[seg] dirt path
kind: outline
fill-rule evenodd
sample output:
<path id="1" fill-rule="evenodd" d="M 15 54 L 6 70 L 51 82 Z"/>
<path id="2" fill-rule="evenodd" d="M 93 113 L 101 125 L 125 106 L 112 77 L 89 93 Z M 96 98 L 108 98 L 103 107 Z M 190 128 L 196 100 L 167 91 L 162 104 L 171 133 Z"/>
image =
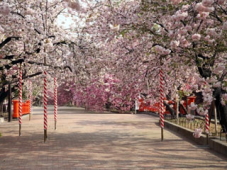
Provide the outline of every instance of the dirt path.
<path id="1" fill-rule="evenodd" d="M 54 130 L 53 112 L 53 108 L 49 108 L 48 124 L 48 138 L 46 142 L 43 141 L 43 121 L 42 108 L 34 108 L 32 120 L 28 121 L 28 116 L 23 117 L 22 132 L 22 136 L 18 136 L 18 121 L 0 123 L 0 131 L 3 135 L 0 138 L 0 170 L 79 170 L 159 170 L 163 169 L 170 170 L 182 170 L 186 169 L 201 170 L 223 170 L 227 169 L 227 159 L 221 155 L 213 152 L 208 148 L 193 144 L 166 130 L 164 132 L 164 141 L 160 142 L 160 128 L 157 126 L 158 118 L 150 115 L 136 114 L 114 114 L 87 112 L 82 109 L 69 107 L 59 108 L 57 128 L 58 129 Z"/>

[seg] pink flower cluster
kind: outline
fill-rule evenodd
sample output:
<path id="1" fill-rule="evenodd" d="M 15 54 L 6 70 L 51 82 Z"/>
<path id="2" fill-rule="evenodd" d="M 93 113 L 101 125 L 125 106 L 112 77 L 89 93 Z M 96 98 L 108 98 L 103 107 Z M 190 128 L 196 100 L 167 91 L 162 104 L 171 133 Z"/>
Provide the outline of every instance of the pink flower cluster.
<path id="1" fill-rule="evenodd" d="M 214 7 L 210 6 L 208 6 L 206 5 L 210 3 L 207 2 L 208 1 L 210 0 L 205 0 L 206 2 L 198 3 L 196 5 L 195 10 L 199 12 L 199 13 L 204 12 L 213 12 L 214 11 Z"/>
<path id="2" fill-rule="evenodd" d="M 4 33 L 4 28 L 3 27 L 1 27 L 1 25 L 0 25 L 0 33 Z M 1 38 L 1 37 L 0 37 Z M 1 40 L 1 39 L 0 39 Z"/>
<path id="3" fill-rule="evenodd" d="M 200 138 L 202 133 L 202 129 L 201 128 L 197 128 L 197 130 L 196 128 L 194 132 L 193 135 L 195 138 Z"/>
<path id="4" fill-rule="evenodd" d="M 176 21 L 184 20 L 188 15 L 188 14 L 187 10 L 186 12 L 178 11 L 175 13 L 176 14 L 172 16 L 172 20 L 173 19 Z"/>
<path id="5" fill-rule="evenodd" d="M 193 102 L 187 107 L 191 110 L 196 110 L 197 109 L 197 105 Z"/>
<path id="6" fill-rule="evenodd" d="M 220 5 L 224 5 L 222 4 L 226 3 L 226 0 L 217 0 L 217 3 Z"/>
<path id="7" fill-rule="evenodd" d="M 204 107 L 198 107 L 196 110 L 199 115 L 204 116 L 208 113 L 208 110 L 203 108 Z"/>
<path id="8" fill-rule="evenodd" d="M 199 34 L 193 34 L 192 37 L 192 41 L 199 41 L 201 39 L 201 35 Z"/>
<path id="9" fill-rule="evenodd" d="M 188 114 L 187 113 L 186 118 L 191 121 L 192 120 L 194 119 L 194 115 Z"/>
<path id="10" fill-rule="evenodd" d="M 202 5 L 206 7 L 210 7 L 214 2 L 214 0 L 202 0 Z"/>
<path id="11" fill-rule="evenodd" d="M 2 3 L 2 5 L 0 5 L 0 14 L 4 15 L 8 15 L 10 12 L 10 8 L 8 3 Z"/>
<path id="12" fill-rule="evenodd" d="M 159 45 L 157 45 L 153 48 L 155 48 L 155 52 L 156 52 L 161 55 L 166 55 L 170 54 L 171 50 L 167 49 L 166 49 L 163 47 Z"/>

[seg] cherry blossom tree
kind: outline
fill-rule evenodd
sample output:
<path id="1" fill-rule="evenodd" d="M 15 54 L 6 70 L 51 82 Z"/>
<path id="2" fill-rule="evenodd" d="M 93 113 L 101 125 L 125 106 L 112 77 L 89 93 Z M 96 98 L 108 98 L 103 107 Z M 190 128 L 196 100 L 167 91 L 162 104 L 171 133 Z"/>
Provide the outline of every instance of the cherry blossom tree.
<path id="1" fill-rule="evenodd" d="M 217 111 L 222 128 L 225 133 L 227 129 L 227 118 L 226 105 L 221 103 L 223 96 L 226 92 L 226 69 L 225 67 L 226 63 L 225 59 L 226 49 L 226 27 L 225 29 L 226 21 L 226 1 L 205 0 L 198 2 L 188 2 L 188 4 L 181 3 L 180 1 L 172 1 L 179 7 L 180 7 L 170 19 L 172 21 L 168 28 L 172 31 L 170 36 L 174 39 L 171 42 L 172 47 L 171 51 L 175 51 L 179 54 L 183 54 L 185 59 L 188 64 L 196 66 L 197 70 L 196 75 L 198 72 L 201 76 L 194 75 L 196 79 L 191 86 L 191 90 L 202 93 L 202 103 L 197 109 L 198 112 L 203 115 L 211 108 L 211 113 L 214 107 L 209 106 L 216 104 Z"/>
<path id="2" fill-rule="evenodd" d="M 0 54 L 1 62 L 0 60 L 1 80 L 0 85 L 1 89 L 0 96 L 0 103 L 4 100 L 8 92 L 7 85 L 12 83 L 12 91 L 16 90 L 17 86 L 17 75 L 18 69 L 23 69 L 23 79 L 30 78 L 42 74 L 44 67 L 45 69 L 54 70 L 71 69 L 68 59 L 66 63 L 65 58 L 70 56 L 64 56 L 65 50 L 70 51 L 69 47 L 71 43 L 70 38 L 71 33 L 67 32 L 63 29 L 56 25 L 58 16 L 70 9 L 73 16 L 73 12 L 79 9 L 79 6 L 77 2 L 65 1 L 50 1 L 46 0 L 32 1 L 17 1 L 7 0 L 0 2 Z"/>
<path id="3" fill-rule="evenodd" d="M 191 83 L 187 90 L 192 93 L 194 91 L 200 92 L 203 97 L 202 108 L 197 109 L 206 113 L 215 98 L 217 108 L 223 111 L 218 111 L 224 130 L 226 125 L 226 120 L 225 106 L 219 106 L 224 103 L 224 97 L 221 97 L 225 89 L 225 53 L 226 19 L 226 2 L 221 0 L 183 1 L 173 0 L 175 1 L 162 1 L 162 5 L 157 1 L 141 1 L 143 2 L 126 1 L 113 3 L 117 1 L 109 1 L 101 6 L 94 8 L 88 16 L 88 21 L 91 22 L 84 30 L 95 38 L 94 39 L 99 41 L 99 47 L 106 51 L 105 56 L 108 59 L 112 58 L 110 64 L 114 67 L 115 74 L 119 74 L 118 79 L 122 80 L 126 72 L 129 79 L 144 90 L 146 79 L 135 82 L 135 75 L 146 75 L 148 87 L 153 88 L 157 88 L 157 68 L 162 67 L 166 74 L 166 88 L 165 93 L 172 92 L 173 96 L 177 91 L 176 89 L 186 90 L 187 83 Z M 126 81 L 129 86 L 130 82 Z M 101 59 L 106 61 L 104 57 Z"/>

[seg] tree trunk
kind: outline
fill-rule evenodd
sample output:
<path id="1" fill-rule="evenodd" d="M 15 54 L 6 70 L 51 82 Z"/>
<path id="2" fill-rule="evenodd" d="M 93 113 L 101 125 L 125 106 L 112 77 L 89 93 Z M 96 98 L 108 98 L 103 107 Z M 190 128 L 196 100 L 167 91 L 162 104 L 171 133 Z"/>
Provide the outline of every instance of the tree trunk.
<path id="1" fill-rule="evenodd" d="M 176 114 L 175 110 L 167 103 L 164 101 L 164 105 L 166 106 L 166 110 L 168 110 L 170 112 L 172 120 L 173 119 L 174 119 Z"/>
<path id="2" fill-rule="evenodd" d="M 3 115 L 3 102 L 0 102 L 0 117 L 4 116 Z"/>
<path id="3" fill-rule="evenodd" d="M 225 132 L 226 134 L 227 130 L 227 105 L 222 105 L 221 102 L 221 94 L 224 93 L 221 89 L 222 88 L 216 88 L 214 92 L 215 102 L 217 113 L 218 118 L 222 128 L 222 132 Z"/>

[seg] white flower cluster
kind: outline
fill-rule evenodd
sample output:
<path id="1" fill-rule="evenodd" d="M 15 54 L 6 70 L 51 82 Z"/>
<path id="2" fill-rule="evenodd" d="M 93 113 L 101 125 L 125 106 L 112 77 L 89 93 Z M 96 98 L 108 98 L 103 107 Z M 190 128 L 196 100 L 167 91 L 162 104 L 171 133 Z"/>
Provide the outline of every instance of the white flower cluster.
<path id="1" fill-rule="evenodd" d="M 199 41 L 201 39 L 201 35 L 199 34 L 193 34 L 192 36 L 192 40 L 195 41 Z"/>
<path id="2" fill-rule="evenodd" d="M 197 105 L 193 102 L 191 103 L 190 104 L 188 107 L 190 110 L 196 110 L 198 106 L 199 105 Z"/>
<path id="3" fill-rule="evenodd" d="M 194 119 L 194 115 L 190 114 L 188 114 L 187 113 L 186 118 L 191 121 L 192 120 Z"/>
<path id="4" fill-rule="evenodd" d="M 208 113 L 208 110 L 203 108 L 204 107 L 198 107 L 196 110 L 199 115 L 204 116 Z"/>
<path id="5" fill-rule="evenodd" d="M 212 92 L 211 88 L 207 88 L 202 92 L 203 98 L 203 102 L 204 106 L 210 106 L 210 105 L 214 98 L 213 97 L 213 93 L 212 95 L 213 91 Z"/>
<path id="6" fill-rule="evenodd" d="M 8 15 L 10 12 L 10 8 L 8 3 L 0 2 L 0 14 L 4 15 Z"/>
<path id="7" fill-rule="evenodd" d="M 193 134 L 194 137 L 196 138 L 200 138 L 200 137 L 202 133 L 202 129 L 201 128 L 197 128 L 197 130 L 196 128 Z"/>
<path id="8" fill-rule="evenodd" d="M 188 12 L 177 11 L 175 15 L 172 16 L 172 20 L 173 19 L 176 21 L 184 20 L 188 15 Z"/>
<path id="9" fill-rule="evenodd" d="M 115 25 L 109 24 L 110 29 L 112 29 L 114 31 L 118 31 L 120 29 L 120 25 L 114 24 Z"/>

